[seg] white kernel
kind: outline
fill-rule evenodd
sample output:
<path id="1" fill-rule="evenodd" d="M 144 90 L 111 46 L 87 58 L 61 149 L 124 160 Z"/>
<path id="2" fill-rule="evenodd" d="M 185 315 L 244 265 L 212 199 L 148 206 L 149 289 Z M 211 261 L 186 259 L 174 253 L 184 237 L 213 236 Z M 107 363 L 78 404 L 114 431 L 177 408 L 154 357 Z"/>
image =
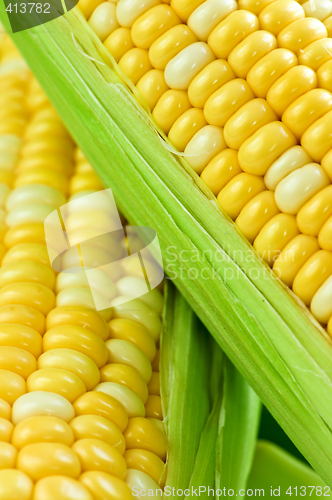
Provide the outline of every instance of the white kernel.
<path id="1" fill-rule="evenodd" d="M 223 129 L 212 125 L 207 125 L 197 132 L 188 144 L 185 150 L 185 158 L 189 165 L 194 169 L 196 173 L 200 174 L 206 166 L 218 153 L 227 148 L 223 135 Z"/>
<path id="2" fill-rule="evenodd" d="M 184 49 L 167 64 L 165 70 L 165 80 L 168 86 L 173 89 L 184 90 L 188 89 L 189 85 L 193 79 L 204 67 L 215 59 L 215 57 L 212 51 L 206 43 L 202 42 L 197 42 L 190 45 Z"/>
<path id="3" fill-rule="evenodd" d="M 214 28 L 232 12 L 237 10 L 237 2 L 233 0 L 226 0 L 222 1 L 218 0 L 207 0 L 194 11 L 189 18 L 187 24 L 201 41 L 207 41 L 208 37 Z"/>
<path id="4" fill-rule="evenodd" d="M 275 200 L 278 207 L 283 213 L 292 214 L 296 214 L 305 203 L 315 194 L 326 186 L 330 184 L 329 178 L 322 167 L 318 164 L 312 163 L 294 171 L 281 181 L 278 185 L 275 192 Z"/>
<path id="5" fill-rule="evenodd" d="M 299 168 L 303 167 L 303 166 L 312 162 L 312 160 L 310 157 L 302 147 L 297 145 L 289 149 L 278 158 L 270 167 L 265 175 L 264 180 L 267 188 L 274 191 L 279 183 L 289 174 Z"/>

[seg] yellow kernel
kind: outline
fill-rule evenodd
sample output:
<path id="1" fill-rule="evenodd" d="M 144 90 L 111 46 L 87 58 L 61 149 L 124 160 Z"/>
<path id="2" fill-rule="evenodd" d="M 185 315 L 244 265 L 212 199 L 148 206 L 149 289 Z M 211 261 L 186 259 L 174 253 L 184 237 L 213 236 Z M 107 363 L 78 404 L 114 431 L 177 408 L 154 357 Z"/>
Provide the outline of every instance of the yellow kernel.
<path id="1" fill-rule="evenodd" d="M 0 369 L 0 398 L 4 399 L 5 401 L 11 405 L 21 396 L 26 393 L 26 384 L 24 379 L 19 375 L 11 371 Z"/>
<path id="2" fill-rule="evenodd" d="M 129 342 L 137 347 L 146 355 L 150 362 L 154 360 L 156 353 L 156 346 L 154 341 L 152 337 L 149 333 L 145 326 L 138 323 L 129 319 L 119 318 L 110 321 L 109 324 L 110 338 L 115 339 L 123 340 Z"/>
<path id="3" fill-rule="evenodd" d="M 273 50 L 277 48 L 277 40 L 272 34 L 266 31 L 260 30 L 249 35 L 232 50 L 228 57 L 228 61 L 236 76 L 242 78 L 246 78 L 249 71 L 257 62 Z"/>
<path id="4" fill-rule="evenodd" d="M 281 116 L 287 108 L 289 106 L 299 97 L 305 94 L 311 90 L 317 87 L 317 77 L 315 72 L 306 66 L 296 66 L 288 71 L 286 74 L 281 77 L 272 85 L 267 94 L 266 98 L 268 102 L 277 114 Z"/>
<path id="5" fill-rule="evenodd" d="M 201 178 L 205 184 L 209 187 L 215 196 L 223 189 L 228 182 L 242 171 L 238 162 L 238 155 L 237 151 L 230 149 L 225 149 L 214 157 L 208 164 L 202 172 L 201 174 Z"/>
<path id="6" fill-rule="evenodd" d="M 55 368 L 45 368 L 36 371 L 29 376 L 27 380 L 27 392 L 42 391 L 53 392 L 62 396 L 72 403 L 80 396 L 86 392 L 85 386 L 82 380 L 76 375 L 66 370 Z"/>
<path id="7" fill-rule="evenodd" d="M 93 500 L 132 500 L 132 490 L 127 486 L 125 482 L 118 478 L 102 471 L 89 471 L 82 474 L 79 479 L 80 481 L 93 495 Z"/>
<path id="8" fill-rule="evenodd" d="M 104 44 L 106 48 L 112 55 L 117 63 L 123 55 L 131 49 L 135 47 L 131 37 L 131 30 L 127 28 L 121 27 L 115 30 L 105 39 Z"/>
<path id="9" fill-rule="evenodd" d="M 33 500 L 52 500 L 55 498 L 63 500 L 94 500 L 95 497 L 91 495 L 86 487 L 77 480 L 60 475 L 46 477 L 38 481 L 35 486 L 33 496 Z"/>
<path id="10" fill-rule="evenodd" d="M 46 329 L 49 330 L 56 327 L 64 325 L 69 325 L 78 326 L 90 330 L 100 337 L 104 341 L 108 339 L 109 335 L 108 325 L 104 319 L 97 312 L 90 309 L 78 306 L 62 306 L 54 309 L 49 313 L 46 319 Z"/>
<path id="11" fill-rule="evenodd" d="M 149 49 L 153 42 L 160 36 L 176 25 L 180 24 L 181 21 L 172 8 L 166 5 L 157 5 L 138 18 L 133 24 L 131 33 L 132 39 L 136 47 L 145 49 Z"/>
<path id="12" fill-rule="evenodd" d="M 317 19 L 311 18 L 306 18 L 295 21 L 281 31 L 277 38 L 279 46 L 286 49 L 291 50 L 297 54 L 301 50 L 303 50 L 306 46 L 319 39 L 326 38 L 327 36 L 327 30 L 323 23 Z"/>
<path id="13" fill-rule="evenodd" d="M 305 13 L 302 7 L 296 2 L 292 0 L 280 0 L 279 2 L 275 2 L 267 6 L 260 12 L 259 17 L 260 27 L 264 30 L 270 32 L 276 36 L 287 26 L 296 21 L 305 17 Z"/>
<path id="14" fill-rule="evenodd" d="M 70 195 L 72 195 L 82 191 L 89 189 L 98 191 L 104 189 L 104 187 L 102 183 L 94 171 L 92 172 L 80 173 L 79 175 L 75 175 L 70 178 L 69 185 L 69 191 Z"/>
<path id="15" fill-rule="evenodd" d="M 34 261 L 44 265 L 51 268 L 48 253 L 46 246 L 38 243 L 19 243 L 19 244 L 12 246 L 7 252 L 3 259 L 2 264 L 4 266 L 8 264 L 16 263 L 17 261 L 24 260 Z"/>
<path id="16" fill-rule="evenodd" d="M 329 217 L 320 230 L 318 237 L 318 241 L 319 243 L 321 248 L 325 250 L 332 250 L 332 218 L 330 217 Z"/>
<path id="17" fill-rule="evenodd" d="M 180 151 L 184 151 L 187 145 L 192 138 L 196 133 L 196 132 L 202 128 L 207 124 L 205 120 L 203 111 L 199 109 L 191 108 L 180 116 L 173 125 L 168 135 L 169 138 L 173 145 Z"/>
<path id="18" fill-rule="evenodd" d="M 139 396 L 144 405 L 146 403 L 148 396 L 148 389 L 146 383 L 136 370 L 132 367 L 127 365 L 115 363 L 110 363 L 105 366 L 100 370 L 101 376 L 101 382 L 111 382 L 119 384 L 124 386 L 130 389 L 138 396 Z"/>
<path id="19" fill-rule="evenodd" d="M 76 478 L 80 475 L 81 469 L 79 460 L 74 451 L 67 446 L 60 443 L 36 443 L 25 446 L 18 454 L 17 461 L 17 468 L 27 474 L 32 480 L 36 481 L 50 475 L 63 475 Z"/>
<path id="20" fill-rule="evenodd" d="M 299 53 L 299 63 L 308 66 L 315 71 L 316 71 L 325 63 L 331 60 L 332 42 L 331 38 L 324 38 L 314 42 L 309 45 Z"/>
<path id="21" fill-rule="evenodd" d="M 125 479 L 126 472 L 127 470 L 126 463 L 122 455 L 114 448 L 109 444 L 98 439 L 88 438 L 77 440 L 72 446 L 72 449 L 76 454 L 81 462 L 82 472 L 93 470 L 103 471 L 120 478 L 121 479 Z"/>
<path id="22" fill-rule="evenodd" d="M 256 195 L 265 190 L 265 185 L 262 177 L 257 176 L 245 173 L 241 173 L 235 177 L 222 189 L 217 198 L 222 209 L 223 209 L 234 221 L 245 205 Z"/>
<path id="23" fill-rule="evenodd" d="M 0 417 L 0 442 L 10 442 L 11 440 L 12 433 L 14 428 L 13 424 L 8 420 L 2 417 Z"/>
<path id="24" fill-rule="evenodd" d="M 45 353 L 48 350 L 60 348 L 73 349 L 82 353 L 91 358 L 96 364 L 100 368 L 106 364 L 108 356 L 108 353 L 105 344 L 101 338 L 93 332 L 80 326 L 66 325 L 60 325 L 62 326 L 57 326 L 47 331 L 43 338 L 43 349 Z"/>
<path id="25" fill-rule="evenodd" d="M 97 365 L 86 355 L 72 349 L 60 348 L 56 349 L 53 349 L 42 354 L 38 360 L 38 369 L 49 368 L 55 368 L 67 370 L 80 378 L 88 391 L 93 389 L 100 381 L 100 374 Z"/>
<path id="26" fill-rule="evenodd" d="M 12 444 L 19 450 L 28 445 L 40 442 L 46 442 L 61 443 L 70 447 L 73 443 L 75 438 L 70 426 L 63 419 L 52 416 L 33 416 L 23 420 L 15 426 L 12 437 Z"/>
<path id="27" fill-rule="evenodd" d="M 302 234 L 300 234 L 288 243 L 274 262 L 273 269 L 277 275 L 288 287 L 292 287 L 293 282 L 297 273 L 299 272 L 301 268 L 310 257 L 320 249 L 316 238 Z"/>
<path id="28" fill-rule="evenodd" d="M 151 46 L 149 50 L 149 56 L 152 66 L 157 69 L 164 70 L 169 61 L 191 44 L 197 42 L 197 38 L 189 27 L 185 24 L 181 24 L 173 27 L 157 39 Z"/>
<path id="29" fill-rule="evenodd" d="M 136 48 L 131 49 L 123 55 L 118 64 L 120 68 L 132 82 L 135 86 L 142 76 L 147 72 L 152 69 L 152 67 L 149 60 L 148 51 L 144 49 Z"/>
<path id="30" fill-rule="evenodd" d="M 194 10 L 202 4 L 204 0 L 171 0 L 171 5 L 172 9 L 176 12 L 183 22 L 186 22 Z"/>
<path id="31" fill-rule="evenodd" d="M 21 471 L 14 469 L 6 469 L 0 471 L 0 498 L 6 499 L 10 498 L 14 500 L 30 500 L 32 492 L 33 487 L 33 483 L 29 477 Z"/>
<path id="32" fill-rule="evenodd" d="M 286 125 L 280 122 L 276 121 L 263 126 L 241 145 L 238 158 L 240 166 L 245 172 L 257 175 L 265 175 L 267 171 L 274 161 L 286 151 L 297 143 L 296 138 Z"/>
<path id="33" fill-rule="evenodd" d="M 125 443 L 123 435 L 117 426 L 109 420 L 99 415 L 81 415 L 76 417 L 70 422 L 70 426 L 74 434 L 76 440 L 91 438 L 98 439 L 108 443 L 123 455 L 125 451 Z"/>
<path id="34" fill-rule="evenodd" d="M 0 469 L 9 469 L 14 468 L 16 464 L 17 452 L 16 448 L 14 446 L 9 443 L 5 442 L 0 442 Z"/>
<path id="35" fill-rule="evenodd" d="M 15 283 L 7 285 L 0 290 L 0 306 L 12 304 L 20 304 L 33 307 L 45 315 L 52 309 L 54 308 L 54 299 L 55 301 L 54 293 L 48 288 L 42 285 L 30 283 L 24 283 Z"/>
<path id="36" fill-rule="evenodd" d="M 218 24 L 216 28 L 213 30 L 208 39 L 208 43 L 211 48 L 217 57 L 221 59 L 227 59 L 232 50 L 247 36 L 259 29 L 259 25 L 258 18 L 251 12 L 243 10 L 237 10 L 231 13 L 228 17 Z"/>
<path id="37" fill-rule="evenodd" d="M 126 451 L 124 457 L 126 461 L 128 469 L 133 469 L 138 470 L 148 475 L 152 479 L 162 488 L 164 487 L 165 479 L 166 468 L 164 463 L 157 455 L 146 450 L 135 449 L 131 449 Z"/>
<path id="38" fill-rule="evenodd" d="M 152 375 L 151 379 L 148 386 L 149 394 L 156 395 L 160 396 L 160 376 L 159 372 L 153 372 Z"/>
<path id="39" fill-rule="evenodd" d="M 238 150 L 245 140 L 252 136 L 256 131 L 264 125 L 278 119 L 277 116 L 269 104 L 265 99 L 253 99 L 242 106 L 233 116 L 229 118 L 225 125 L 224 132 L 225 141 L 229 147 Z"/>
<path id="40" fill-rule="evenodd" d="M 309 306 L 314 295 L 322 285 L 332 274 L 332 254 L 328 251 L 324 250 L 320 250 L 312 255 L 307 261 L 297 274 L 294 280 L 293 287 L 294 293 L 308 306 Z"/>
<path id="41" fill-rule="evenodd" d="M 39 332 L 30 327 L 18 324 L 4 323 L 0 324 L 0 346 L 10 346 L 19 348 L 27 351 L 36 358 L 41 355 L 42 349 L 42 340 Z"/>
<path id="42" fill-rule="evenodd" d="M 169 88 L 165 82 L 164 73 L 160 70 L 152 69 L 145 74 L 138 82 L 136 86 L 137 89 L 141 94 L 147 103 L 151 111 L 153 110 L 158 101 L 161 97 Z"/>
<path id="43" fill-rule="evenodd" d="M 222 87 L 211 95 L 205 103 L 204 110 L 205 119 L 209 124 L 217 126 L 224 126 L 228 119 L 239 109 L 246 103 L 252 99 L 254 99 L 254 95 L 251 89 L 245 80 L 241 79 L 236 79 L 230 81 L 222 86 Z"/>
<path id="44" fill-rule="evenodd" d="M 280 213 L 271 219 L 262 229 L 256 238 L 253 245 L 256 251 L 258 252 L 262 259 L 270 265 L 272 265 L 275 260 L 287 244 L 300 233 L 296 224 L 296 218 L 292 215 Z"/>
<path id="45" fill-rule="evenodd" d="M 10 284 L 22 282 L 29 282 L 42 285 L 54 291 L 55 279 L 54 272 L 48 267 L 36 261 L 24 260 L 18 260 L 18 261 L 3 265 L 0 270 L 0 288 Z"/>
<path id="46" fill-rule="evenodd" d="M 67 192 L 67 177 L 62 173 L 48 169 L 40 167 L 36 168 L 33 168 L 26 170 L 18 175 L 14 184 L 15 188 L 32 184 L 45 184 L 53 187 L 64 194 L 68 193 Z"/>
<path id="47" fill-rule="evenodd" d="M 332 186 L 327 186 L 310 199 L 299 211 L 297 217 L 297 223 L 299 228 L 302 233 L 314 236 L 317 236 L 323 225 L 332 214 Z"/>
<path id="48" fill-rule="evenodd" d="M 259 15 L 262 10 L 269 5 L 276 1 L 277 0 L 238 0 L 238 4 L 240 9 L 248 10 L 256 15 Z"/>
<path id="49" fill-rule="evenodd" d="M 13 323 L 30 327 L 35 330 L 42 335 L 44 334 L 45 330 L 45 318 L 43 314 L 35 308 L 27 306 L 16 304 L 9 304 L 0 308 L 0 324 L 5 323 Z"/>
<path id="50" fill-rule="evenodd" d="M 258 235 L 261 230 L 270 219 L 279 213 L 279 210 L 275 202 L 274 193 L 266 190 L 255 196 L 244 206 L 235 222 L 245 237 L 252 243 Z"/>
<path id="51" fill-rule="evenodd" d="M 248 73 L 247 78 L 248 83 L 257 97 L 265 98 L 272 85 L 283 75 L 289 70 L 298 64 L 298 60 L 295 54 L 292 52 L 283 48 L 278 48 L 266 55 L 253 66 Z"/>
<path id="52" fill-rule="evenodd" d="M 332 60 L 330 60 L 325 63 L 317 70 L 318 86 L 318 87 L 323 88 L 327 90 L 332 91 Z"/>
<path id="53" fill-rule="evenodd" d="M 4 370 L 12 371 L 25 379 L 27 379 L 31 373 L 33 373 L 36 369 L 36 358 L 32 354 L 27 351 L 17 347 L 7 346 L 0 346 L 0 368 Z"/>
<path id="54" fill-rule="evenodd" d="M 1 398 L 0 399 L 0 417 L 6 420 L 11 420 L 11 405 L 5 400 Z"/>
<path id="55" fill-rule="evenodd" d="M 146 413 L 146 417 L 159 419 L 161 420 L 163 419 L 161 401 L 161 397 L 157 395 L 152 395 L 150 394 L 146 403 L 145 406 Z"/>
<path id="56" fill-rule="evenodd" d="M 127 387 L 123 385 L 111 382 L 103 382 L 94 388 L 96 392 L 102 392 L 111 396 L 119 402 L 125 409 L 129 418 L 136 417 L 145 417 L 145 410 L 144 405 L 142 401 L 137 394 Z"/>
<path id="57" fill-rule="evenodd" d="M 320 89 L 313 89 L 295 100 L 285 111 L 282 116 L 282 121 L 285 123 L 298 139 L 301 139 L 306 130 L 308 130 L 311 126 L 315 127 L 319 118 L 323 117 L 328 111 L 332 110 L 332 94 L 326 90 Z"/>
<path id="58" fill-rule="evenodd" d="M 162 461 L 165 461 L 167 449 L 167 441 L 166 437 L 154 423 L 144 418 L 137 417 L 129 420 L 128 425 L 124 433 L 124 438 L 125 436 L 127 450 L 134 449 L 141 449 L 149 451 L 156 454 Z"/>
<path id="59" fill-rule="evenodd" d="M 27 243 L 33 243 L 42 245 L 46 245 L 45 239 L 44 224 L 38 223 L 31 223 L 17 226 L 9 229 L 5 236 L 4 241 L 5 245 L 10 248 L 14 247 L 15 245 Z"/>
<path id="60" fill-rule="evenodd" d="M 309 127 L 303 135 L 301 139 L 301 144 L 303 147 L 313 159 L 315 162 L 320 162 L 324 155 L 327 154 L 332 147 L 331 127 L 332 123 L 332 110 L 317 120 L 314 124 Z"/>
<path id="61" fill-rule="evenodd" d="M 157 125 L 167 134 L 168 134 L 172 126 L 179 117 L 186 111 L 191 107 L 187 94 L 184 90 L 167 90 L 161 97 L 157 103 L 153 111 L 153 117 Z"/>
<path id="62" fill-rule="evenodd" d="M 103 0 L 79 0 L 78 4 L 77 4 L 85 18 L 88 20 L 94 10 L 101 4 Z"/>
<path id="63" fill-rule="evenodd" d="M 190 103 L 197 108 L 203 108 L 206 101 L 212 94 L 227 82 L 235 78 L 235 75 L 227 61 L 218 59 L 205 66 L 195 77 L 191 82 L 188 89 L 188 95 Z"/>
<path id="64" fill-rule="evenodd" d="M 76 400 L 73 406 L 77 416 L 84 415 L 97 415 L 106 418 L 115 424 L 122 433 L 126 429 L 128 422 L 128 417 L 125 409 L 116 399 L 109 395 L 101 392 L 92 391 L 86 393 Z"/>

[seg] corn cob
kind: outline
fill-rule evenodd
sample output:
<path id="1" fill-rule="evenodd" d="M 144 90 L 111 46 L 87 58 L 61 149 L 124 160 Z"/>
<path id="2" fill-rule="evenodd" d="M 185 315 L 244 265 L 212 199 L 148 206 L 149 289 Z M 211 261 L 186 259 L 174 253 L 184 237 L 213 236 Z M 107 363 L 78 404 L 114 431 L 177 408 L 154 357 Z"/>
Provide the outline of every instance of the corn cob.
<path id="1" fill-rule="evenodd" d="M 107 2 L 80 0 L 79 6 L 92 28 L 118 63 L 119 67 L 137 88 L 148 104 L 155 122 L 215 195 L 221 207 L 231 217 L 262 258 L 272 267 L 279 278 L 308 306 L 315 317 L 332 333 L 332 269 L 331 148 L 332 144 L 329 132 L 332 116 L 332 87 L 329 70 L 332 63 L 332 44 L 326 27 L 320 20 L 305 16 L 312 15 L 312 2 L 302 5 L 292 0 L 229 0 L 224 2 L 173 0 L 167 5 L 158 1 L 121 0 L 110 7 Z M 318 19 L 329 15 L 329 5 L 319 9 Z"/>
<path id="2" fill-rule="evenodd" d="M 44 220 L 61 206 L 69 207 L 64 224 L 78 242 L 90 238 L 90 244 L 81 246 L 81 255 L 85 266 L 101 265 L 112 257 L 118 261 L 123 252 L 121 240 L 109 238 L 102 242 L 92 239 L 86 226 L 86 219 L 93 216 L 95 227 L 105 225 L 105 213 L 93 205 L 88 213 L 81 210 L 89 204 L 84 197 L 104 188 L 92 168 L 74 144 L 37 82 L 28 72 L 6 37 L 1 46 L 0 86 L 8 86 L 8 111 L 4 105 L 2 111 L 6 117 L 0 139 L 2 168 L 1 201 L 3 220 L 1 251 L 0 288 L 0 499 L 18 498 L 22 500 L 85 500 L 132 499 L 130 488 L 137 484 L 154 488 L 163 487 L 165 479 L 166 439 L 163 427 L 159 381 L 159 358 L 157 350 L 161 325 L 160 316 L 163 300 L 160 291 L 155 290 L 144 296 L 144 300 L 128 301 L 128 308 L 121 304 L 121 297 L 131 297 L 142 285 L 141 272 L 131 263 L 115 267 L 112 276 L 103 275 L 104 290 L 93 290 L 94 295 L 105 293 L 112 307 L 97 313 L 85 273 L 69 272 L 82 263 L 76 261 L 75 245 L 62 256 L 60 273 L 51 267 L 44 234 Z"/>

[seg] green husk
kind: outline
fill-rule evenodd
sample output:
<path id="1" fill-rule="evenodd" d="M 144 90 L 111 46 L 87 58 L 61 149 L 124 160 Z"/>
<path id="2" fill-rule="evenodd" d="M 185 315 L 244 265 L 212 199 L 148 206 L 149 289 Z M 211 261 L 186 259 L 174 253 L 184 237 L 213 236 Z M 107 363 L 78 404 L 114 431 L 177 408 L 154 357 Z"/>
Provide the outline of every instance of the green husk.
<path id="1" fill-rule="evenodd" d="M 13 39 L 26 59 L 73 135 L 99 174 L 105 185 L 112 188 L 120 209 L 132 224 L 149 226 L 156 230 L 161 244 L 166 271 L 202 321 L 234 364 L 255 390 L 267 407 L 303 454 L 328 484 L 332 484 L 332 411 L 332 348 L 329 338 L 309 314 L 274 277 L 218 206 L 214 197 L 195 174 L 182 162 L 168 151 L 152 126 L 149 116 L 135 104 L 131 96 L 112 67 L 112 60 L 97 38 L 73 10 L 65 16 L 43 26 L 13 35 Z M 8 26 L 4 10 L 1 4 L 1 21 Z"/>
<path id="2" fill-rule="evenodd" d="M 307 497 L 316 498 L 330 495 L 329 487 L 323 482 L 315 472 L 306 465 L 278 446 L 267 441 L 260 440 L 257 444 L 253 464 L 248 481 L 247 488 L 257 492 L 252 496 L 261 497 L 264 489 L 264 497 L 271 498 L 275 497 L 281 500 L 289 500 L 292 496 L 297 497 Z M 258 490 L 262 491 L 259 495 Z M 317 486 L 322 488 L 316 489 Z M 273 493 L 271 495 L 271 487 Z"/>
<path id="3" fill-rule="evenodd" d="M 260 401 L 254 392 L 226 357 L 180 293 L 170 282 L 166 282 L 165 293 L 165 303 L 161 341 L 161 392 L 165 427 L 169 444 L 166 486 L 173 488 L 201 492 L 201 498 L 208 498 L 208 488 L 215 490 L 223 487 L 236 489 L 245 488 L 253 460 L 260 417 Z"/>
<path id="4" fill-rule="evenodd" d="M 254 392 L 230 362 L 225 358 L 224 371 L 224 376 L 223 399 L 219 422 L 220 428 L 217 445 L 217 468 L 216 489 L 229 488 L 238 491 L 246 486 L 254 455 L 260 419 L 260 402 Z"/>

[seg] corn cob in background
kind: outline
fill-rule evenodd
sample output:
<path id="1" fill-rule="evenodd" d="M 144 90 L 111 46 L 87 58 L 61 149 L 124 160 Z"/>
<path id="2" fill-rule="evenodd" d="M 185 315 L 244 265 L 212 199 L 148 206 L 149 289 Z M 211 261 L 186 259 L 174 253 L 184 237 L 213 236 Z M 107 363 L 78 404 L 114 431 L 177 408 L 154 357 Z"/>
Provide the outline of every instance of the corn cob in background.
<path id="1" fill-rule="evenodd" d="M 94 302 L 84 273 L 55 272 L 50 264 L 44 233 L 44 221 L 47 216 L 69 201 L 104 188 L 97 176 L 73 142 L 42 90 L 29 72 L 7 36 L 1 45 L 0 85 L 3 102 L 1 108 L 1 150 L 2 260 L 0 275 L 0 499 L 40 500 L 57 499 L 85 500 L 128 499 L 132 497 L 128 485 L 139 483 L 152 487 L 163 486 L 165 479 L 166 439 L 163 426 L 160 396 L 158 344 L 161 326 L 162 294 L 157 289 L 145 296 L 146 303 L 137 300 L 127 311 L 120 305 L 101 314 L 94 310 Z M 141 278 L 128 276 L 121 279 L 121 270 L 117 268 L 112 280 L 105 275 L 109 301 L 117 293 L 130 296 L 141 283 Z M 83 249 L 84 265 L 96 265 L 106 251 L 92 245 Z M 84 231 L 84 215 L 82 210 L 68 214 L 68 225 L 75 226 L 79 242 Z M 75 256 L 70 249 L 63 258 L 63 269 L 76 267 Z M 102 219 L 103 212 L 91 214 Z"/>

